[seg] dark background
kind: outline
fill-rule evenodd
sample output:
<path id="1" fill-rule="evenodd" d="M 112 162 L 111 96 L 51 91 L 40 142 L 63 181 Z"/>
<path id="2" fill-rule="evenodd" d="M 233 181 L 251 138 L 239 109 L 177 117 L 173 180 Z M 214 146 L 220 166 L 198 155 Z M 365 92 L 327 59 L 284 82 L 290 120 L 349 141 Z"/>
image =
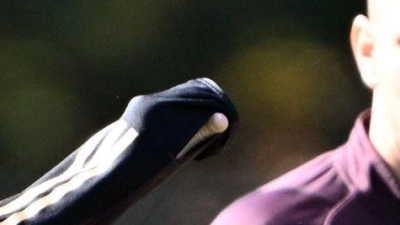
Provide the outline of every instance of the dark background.
<path id="1" fill-rule="evenodd" d="M 351 55 L 348 35 L 352 19 L 358 13 L 364 13 L 364 0 L 311 0 L 307 1 L 291 0 L 202 0 L 141 1 L 133 0 L 62 1 L 58 0 L 29 1 L 25 0 L 1 0 L 0 8 L 0 198 L 17 193 L 55 165 L 99 129 L 119 118 L 128 102 L 133 96 L 158 91 L 193 78 L 206 76 L 215 80 L 231 96 L 241 115 L 241 127 L 232 145 L 219 155 L 209 160 L 191 163 L 127 212 L 116 224 L 208 224 L 224 206 L 233 200 L 320 153 L 344 142 L 358 113 L 369 106 L 370 92 L 362 85 Z"/>

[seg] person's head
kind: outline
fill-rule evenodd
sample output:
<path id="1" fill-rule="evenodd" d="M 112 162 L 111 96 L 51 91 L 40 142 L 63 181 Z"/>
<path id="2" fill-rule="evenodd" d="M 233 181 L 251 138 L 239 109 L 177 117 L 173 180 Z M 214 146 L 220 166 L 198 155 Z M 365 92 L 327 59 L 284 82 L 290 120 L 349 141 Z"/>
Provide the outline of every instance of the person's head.
<path id="1" fill-rule="evenodd" d="M 360 15 L 355 18 L 352 28 L 350 38 L 353 51 L 362 79 L 365 85 L 372 90 L 373 94 L 372 110 L 370 132 L 370 136 L 373 143 L 379 152 L 388 160 L 392 160 L 393 156 L 385 155 L 389 152 L 397 152 L 400 154 L 400 0 L 368 0 L 368 16 Z M 389 163 L 400 166 L 400 155 L 397 155 L 396 163 Z"/>
<path id="2" fill-rule="evenodd" d="M 356 17 L 353 23 L 351 34 L 351 43 L 357 64 L 363 80 L 366 86 L 375 91 L 382 88 L 381 85 L 387 85 L 388 79 L 392 79 L 396 78 L 400 83 L 400 0 L 368 0 L 368 16 L 360 15 Z M 400 93 L 400 88 L 396 88 L 398 93 Z M 388 83 L 394 85 L 393 80 Z"/>

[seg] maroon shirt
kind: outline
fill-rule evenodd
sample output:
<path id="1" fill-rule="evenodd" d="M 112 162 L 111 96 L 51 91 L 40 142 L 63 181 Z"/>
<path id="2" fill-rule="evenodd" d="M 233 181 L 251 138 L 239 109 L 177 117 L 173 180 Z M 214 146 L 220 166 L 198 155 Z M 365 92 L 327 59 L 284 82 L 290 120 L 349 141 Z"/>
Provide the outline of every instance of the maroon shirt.
<path id="1" fill-rule="evenodd" d="M 368 129 L 370 112 L 364 112 L 357 120 L 347 143 L 335 150 L 322 154 L 309 162 L 293 170 L 238 200 L 223 211 L 211 225 L 353 225 L 395 225 L 400 224 L 400 188 L 399 183 L 372 145 L 368 136 Z"/>

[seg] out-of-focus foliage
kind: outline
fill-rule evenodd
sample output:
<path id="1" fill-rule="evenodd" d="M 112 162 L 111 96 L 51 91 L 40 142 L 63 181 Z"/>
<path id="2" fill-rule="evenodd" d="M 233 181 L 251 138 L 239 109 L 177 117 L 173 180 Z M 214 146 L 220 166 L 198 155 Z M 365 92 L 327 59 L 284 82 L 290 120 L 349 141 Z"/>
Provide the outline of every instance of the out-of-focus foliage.
<path id="1" fill-rule="evenodd" d="M 125 214 L 117 224 L 207 224 L 225 206 L 235 198 L 322 152 L 336 146 L 344 141 L 357 114 L 369 105 L 369 94 L 359 80 L 348 43 L 348 34 L 353 16 L 363 12 L 364 1 L 326 0 L 297 1 L 257 0 L 222 0 L 204 1 L 182 0 L 162 1 L 110 0 L 84 1 L 72 0 L 14 1 L 4 0 L 0 5 L 0 196 L 5 197 L 20 191 L 75 149 L 97 130 L 119 117 L 129 100 L 135 95 L 158 91 L 196 77 L 207 76 L 215 80 L 228 92 L 239 109 L 242 119 L 241 129 L 234 143 L 217 157 L 204 162 L 192 163 Z"/>

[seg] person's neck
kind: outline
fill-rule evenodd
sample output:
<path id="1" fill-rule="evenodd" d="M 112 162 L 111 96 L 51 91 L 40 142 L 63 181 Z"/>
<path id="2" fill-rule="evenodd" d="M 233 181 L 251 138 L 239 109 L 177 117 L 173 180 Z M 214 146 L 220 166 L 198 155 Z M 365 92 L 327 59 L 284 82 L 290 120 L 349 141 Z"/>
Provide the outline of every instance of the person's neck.
<path id="1" fill-rule="evenodd" d="M 385 110 L 386 108 L 378 103 L 382 103 L 378 101 L 373 101 L 373 104 L 371 114 L 371 119 L 369 129 L 369 137 L 373 145 L 378 153 L 382 158 L 388 165 L 393 172 L 399 181 L 400 179 L 400 148 L 399 150 L 400 133 L 396 133 L 390 121 L 390 115 L 387 114 Z"/>

